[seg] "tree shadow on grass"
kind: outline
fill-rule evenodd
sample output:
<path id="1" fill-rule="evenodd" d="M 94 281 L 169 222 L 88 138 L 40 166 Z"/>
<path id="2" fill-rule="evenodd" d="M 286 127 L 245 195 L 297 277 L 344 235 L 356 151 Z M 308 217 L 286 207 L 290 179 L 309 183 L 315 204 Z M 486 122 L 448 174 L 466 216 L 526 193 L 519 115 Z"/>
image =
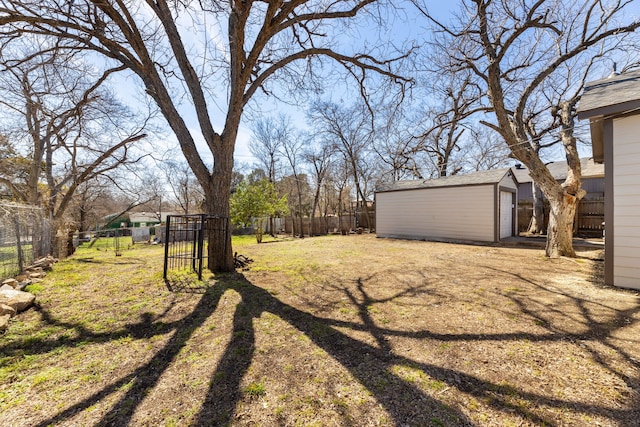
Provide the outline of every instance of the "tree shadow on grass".
<path id="1" fill-rule="evenodd" d="M 129 425 L 137 408 L 144 398 L 159 382 L 161 377 L 176 359 L 181 350 L 188 342 L 196 330 L 215 312 L 222 297 L 229 290 L 236 291 L 242 298 L 235 308 L 232 337 L 211 378 L 210 387 L 197 418 L 192 425 L 207 426 L 228 424 L 234 419 L 237 406 L 243 396 L 240 385 L 253 360 L 256 340 L 253 321 L 265 312 L 270 312 L 280 317 L 306 335 L 345 367 L 360 383 L 366 387 L 391 416 L 395 425 L 473 425 L 470 421 L 458 410 L 428 396 L 413 384 L 391 373 L 395 357 L 388 346 L 375 347 L 354 339 L 334 329 L 327 321 L 284 303 L 263 289 L 255 286 L 239 274 L 219 279 L 216 284 L 207 289 L 193 311 L 181 320 L 161 328 L 165 332 L 175 329 L 173 336 L 148 362 L 85 399 L 70 406 L 36 425 L 42 427 L 62 422 L 108 398 L 122 389 L 127 390 L 101 418 L 97 425 Z M 157 333 L 158 325 L 144 315 L 142 321 L 124 329 L 140 337 Z M 92 340 L 91 333 L 86 330 L 81 340 Z M 101 336 L 96 341 L 107 341 L 109 336 Z M 110 338 L 117 339 L 122 333 L 117 333 Z M 383 337 L 377 336 L 380 343 L 384 342 Z"/>
<path id="2" fill-rule="evenodd" d="M 242 301 L 234 317 L 234 337 L 221 360 L 214 375 L 207 396 L 195 425 L 202 426 L 227 423 L 234 419 L 234 411 L 243 394 L 239 384 L 250 366 L 254 352 L 255 334 L 252 321 L 267 311 L 279 317 L 306 335 L 316 345 L 325 351 L 351 373 L 385 409 L 391 417 L 395 426 L 442 425 L 461 426 L 474 424 L 460 410 L 430 396 L 410 382 L 393 373 L 393 366 L 409 366 L 420 370 L 432 378 L 488 404 L 497 411 L 517 415 L 536 425 L 555 425 L 554 420 L 535 410 L 539 405 L 563 411 L 568 408 L 588 416 L 599 415 L 623 422 L 633 419 L 638 410 L 631 407 L 614 408 L 519 390 L 510 385 L 494 383 L 460 371 L 422 362 L 397 354 L 387 342 L 388 337 L 398 336 L 439 339 L 451 341 L 509 341 L 516 340 L 546 342 L 563 341 L 568 337 L 552 332 L 539 336 L 533 333 L 460 335 L 450 334 L 445 336 L 424 331 L 410 332 L 378 327 L 366 308 L 378 301 L 368 295 L 362 281 L 357 280 L 358 296 L 345 287 L 344 292 L 358 309 L 360 321 L 352 323 L 319 317 L 286 304 L 265 290 L 246 281 L 235 282 L 230 287 L 241 295 Z M 375 340 L 375 346 L 359 341 L 339 331 L 336 327 L 347 328 L 368 332 Z M 611 333 L 615 329 L 609 329 L 592 319 L 590 332 L 576 335 L 576 338 Z M 622 319 L 633 315 L 640 309 L 635 308 L 621 312 L 617 316 Z"/>
<path id="3" fill-rule="evenodd" d="M 383 336 L 378 333 L 366 310 L 371 301 L 366 300 L 360 311 L 365 329 L 372 333 L 379 345 L 375 346 L 357 340 L 335 329 L 328 319 L 321 318 L 282 302 L 267 291 L 244 279 L 229 284 L 229 288 L 241 294 L 241 301 L 237 306 L 233 321 L 233 337 L 219 363 L 215 372 L 206 398 L 194 426 L 226 425 L 233 419 L 237 403 L 243 398 L 240 383 L 247 372 L 253 358 L 255 347 L 255 332 L 252 322 L 266 312 L 274 314 L 307 336 L 316 345 L 325 351 L 351 373 L 354 378 L 368 390 L 378 403 L 382 405 L 397 426 L 432 425 L 447 425 L 464 426 L 473 424 L 464 414 L 457 409 L 429 396 L 413 384 L 393 373 L 391 369 L 395 364 L 414 363 L 404 358 L 395 356 Z"/>
<path id="4" fill-rule="evenodd" d="M 102 418 L 98 425 L 120 426 L 128 425 L 138 405 L 142 399 L 158 382 L 160 378 L 195 332 L 216 309 L 221 297 L 228 288 L 224 286 L 212 286 L 206 290 L 199 302 L 191 313 L 180 321 L 170 324 L 153 324 L 148 316 L 143 316 L 142 322 L 134 324 L 113 336 L 98 336 L 104 341 L 117 338 L 126 332 L 139 337 L 146 337 L 158 334 L 160 330 L 167 332 L 175 328 L 175 332 L 164 347 L 148 362 L 122 378 L 89 397 L 69 407 L 56 415 L 37 424 L 38 427 L 43 427 L 63 421 L 107 398 L 112 394 L 123 388 L 127 388 L 126 392 Z M 85 333 L 82 339 L 92 340 L 92 333 Z"/>
<path id="5" fill-rule="evenodd" d="M 287 304 L 264 289 L 256 286 L 240 275 L 229 275 L 218 279 L 214 285 L 206 289 L 194 310 L 180 321 L 165 325 L 164 330 L 175 329 L 173 336 L 148 362 L 94 394 L 38 424 L 44 426 L 64 421 L 100 402 L 122 389 L 127 389 L 102 417 L 98 425 L 128 425 L 145 396 L 152 391 L 194 334 L 216 310 L 223 295 L 228 291 L 235 291 L 242 299 L 235 307 L 232 336 L 211 378 L 206 396 L 192 425 L 205 426 L 230 424 L 236 419 L 238 404 L 243 398 L 242 381 L 248 372 L 255 355 L 256 337 L 253 322 L 267 312 L 275 315 L 307 336 L 311 342 L 323 350 L 349 372 L 389 414 L 393 424 L 398 426 L 431 425 L 465 426 L 474 424 L 461 410 L 427 393 L 415 384 L 394 373 L 394 366 L 408 366 L 420 370 L 433 379 L 485 402 L 497 411 L 515 414 L 537 425 L 553 425 L 555 421 L 514 402 L 524 401 L 561 410 L 569 408 L 588 415 L 603 415 L 615 420 L 630 420 L 637 411 L 622 408 L 614 409 L 517 390 L 510 386 L 491 382 L 457 370 L 417 361 L 396 353 L 387 340 L 394 336 L 423 339 L 427 338 L 453 341 L 508 340 L 554 341 L 568 339 L 554 331 L 540 335 L 527 333 L 484 335 L 454 334 L 441 335 L 425 331 L 395 330 L 378 326 L 370 314 L 368 306 L 401 296 L 403 291 L 382 301 L 370 296 L 362 279 L 356 281 L 355 290 L 343 285 L 343 293 L 357 309 L 358 323 L 320 317 Z M 126 329 L 140 337 L 150 336 L 159 324 L 144 319 Z M 590 335 L 610 334 L 620 322 L 602 325 L 593 319 Z M 351 337 L 337 328 L 366 332 L 376 341 L 372 345 Z M 620 313 L 620 321 L 636 313 L 632 311 Z M 540 287 L 541 292 L 554 291 Z M 344 425 L 352 421 L 345 417 Z M 420 292 L 415 288 L 408 293 Z"/>

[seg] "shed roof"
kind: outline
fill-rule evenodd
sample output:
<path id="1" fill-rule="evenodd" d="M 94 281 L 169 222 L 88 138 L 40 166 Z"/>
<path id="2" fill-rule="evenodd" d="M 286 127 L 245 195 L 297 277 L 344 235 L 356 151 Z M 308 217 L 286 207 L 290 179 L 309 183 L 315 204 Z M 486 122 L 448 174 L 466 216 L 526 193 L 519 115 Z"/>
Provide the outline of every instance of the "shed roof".
<path id="1" fill-rule="evenodd" d="M 386 185 L 381 186 L 376 189 L 376 192 L 386 192 L 408 190 L 428 188 L 449 187 L 496 184 L 500 182 L 505 176 L 509 174 L 513 177 L 513 173 L 510 168 L 504 168 L 492 170 L 482 171 L 466 174 L 443 177 L 425 180 L 407 180 L 399 181 Z"/>
<path id="2" fill-rule="evenodd" d="M 595 163 L 593 158 L 580 158 L 581 162 L 582 178 L 597 178 L 604 177 L 604 165 Z M 566 161 L 560 161 L 547 164 L 547 167 L 552 175 L 557 180 L 564 180 L 567 178 L 568 166 Z M 525 167 L 517 168 L 515 167 L 512 169 L 519 184 L 528 183 L 532 182 L 532 179 L 529 174 L 529 169 Z"/>

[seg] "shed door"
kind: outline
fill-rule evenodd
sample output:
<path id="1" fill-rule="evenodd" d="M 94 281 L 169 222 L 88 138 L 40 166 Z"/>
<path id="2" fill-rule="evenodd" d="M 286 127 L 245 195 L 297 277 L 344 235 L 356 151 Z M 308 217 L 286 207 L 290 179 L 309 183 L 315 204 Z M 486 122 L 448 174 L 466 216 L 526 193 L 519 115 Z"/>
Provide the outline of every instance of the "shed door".
<path id="1" fill-rule="evenodd" d="M 511 237 L 513 234 L 513 193 L 509 192 L 501 191 L 500 194 L 500 238 Z"/>

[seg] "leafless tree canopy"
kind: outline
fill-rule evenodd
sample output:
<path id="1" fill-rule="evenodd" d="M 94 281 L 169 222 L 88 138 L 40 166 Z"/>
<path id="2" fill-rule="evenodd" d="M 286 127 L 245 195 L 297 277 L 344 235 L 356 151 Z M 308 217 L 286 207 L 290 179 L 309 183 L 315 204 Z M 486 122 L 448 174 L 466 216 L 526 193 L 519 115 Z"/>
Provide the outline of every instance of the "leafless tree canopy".
<path id="1" fill-rule="evenodd" d="M 425 3 L 415 0 L 414 3 L 433 24 L 438 34 L 434 43 L 448 53 L 444 62 L 451 73 L 470 72 L 487 96 L 480 100 L 490 113 L 481 119 L 483 123 L 499 134 L 508 146 L 513 156 L 527 166 L 533 179 L 540 187 L 551 204 L 551 218 L 548 231 L 547 254 L 553 256 L 575 254 L 571 244 L 573 212 L 583 193 L 580 187 L 580 164 L 573 134 L 577 94 L 588 75 L 590 61 L 619 48 L 626 35 L 635 31 L 640 25 L 640 21 L 625 20 L 625 12 L 631 2 L 594 0 L 579 3 L 562 0 L 540 0 L 533 2 L 497 2 L 489 0 L 467 0 L 453 24 L 439 22 L 430 15 Z M 543 138 L 561 140 L 570 169 L 568 178 L 561 187 L 549 172 L 539 154 Z"/>
<path id="2" fill-rule="evenodd" d="M 43 207 L 53 220 L 50 239 L 62 228 L 75 229 L 78 225 L 68 211 L 77 207 L 74 198 L 80 187 L 86 194 L 87 184 L 120 168 L 135 164 L 141 156 L 132 146 L 145 135 L 141 132 L 149 115 L 138 116 L 122 105 L 104 84 L 108 74 L 96 73 L 77 52 L 51 49 L 51 42 L 34 36 L 31 44 L 20 39 L 5 48 L 0 59 L 0 85 L 3 95 L 0 101 L 0 119 L 3 131 L 12 142 L 14 172 L 0 175 L 0 181 L 11 189 L 11 199 Z M 22 60 L 12 60 L 12 55 Z"/>
<path id="3" fill-rule="evenodd" d="M 314 76 L 313 61 L 320 58 L 327 58 L 340 65 L 363 86 L 370 74 L 382 75 L 403 86 L 410 81 L 394 71 L 395 64 L 407 55 L 405 51 L 392 56 L 380 46 L 365 46 L 360 52 L 353 48 L 338 50 L 340 39 L 349 33 L 349 24 L 364 14 L 374 13 L 381 2 L 374 0 L 342 0 L 327 2 L 321 0 L 261 1 L 144 1 L 122 0 L 115 2 L 80 0 L 62 2 L 50 0 L 40 1 L 0 1 L 0 34 L 3 50 L 17 38 L 43 36 L 56 38 L 54 49 L 90 51 L 92 55 L 98 54 L 109 71 L 129 70 L 139 77 L 147 93 L 157 104 L 177 138 L 188 163 L 202 186 L 206 196 L 206 210 L 210 214 L 228 217 L 234 148 L 243 111 L 257 92 L 271 93 L 278 81 L 300 88 L 308 87 Z M 230 241 L 210 241 L 212 270 L 224 271 L 233 269 Z M 189 108 L 198 123 L 194 128 L 186 122 L 184 110 Z M 209 152 L 206 156 L 198 150 L 197 140 L 203 140 Z M 204 160 L 211 154 L 214 160 L 211 170 Z"/>

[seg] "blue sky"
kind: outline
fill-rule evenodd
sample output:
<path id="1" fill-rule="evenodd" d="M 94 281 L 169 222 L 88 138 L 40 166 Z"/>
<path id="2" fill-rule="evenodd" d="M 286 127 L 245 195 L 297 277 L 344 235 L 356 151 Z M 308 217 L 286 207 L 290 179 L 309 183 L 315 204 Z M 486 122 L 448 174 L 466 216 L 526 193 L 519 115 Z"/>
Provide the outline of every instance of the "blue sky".
<path id="1" fill-rule="evenodd" d="M 388 26 L 383 36 L 389 39 L 389 42 L 397 43 L 410 38 L 423 39 L 426 24 L 424 20 L 408 1 L 400 1 L 393 4 L 400 9 L 398 13 L 402 18 Z M 302 128 L 306 126 L 304 111 L 305 105 L 294 106 L 281 103 L 274 98 L 260 97 L 260 111 L 267 115 L 275 115 L 281 112 L 290 116 L 297 127 Z M 248 148 L 252 135 L 248 122 L 249 114 L 245 113 L 243 123 L 239 131 L 236 144 L 235 157 L 238 163 L 253 163 L 254 160 Z M 445 22 L 448 18 L 450 13 L 458 8 L 459 1 L 446 2 L 436 1 L 428 1 L 429 10 Z M 194 130 L 193 134 L 196 138 L 200 138 L 199 144 L 202 148 L 201 152 L 206 161 L 212 161 L 206 158 L 209 154 L 197 130 L 197 123 L 189 108 L 184 108 L 184 115 L 187 122 Z M 217 108 L 215 102 L 209 102 L 215 129 L 221 132 L 224 119 L 224 107 Z M 342 87 L 338 88 L 327 88 L 321 98 L 337 100 L 343 99 L 346 88 Z M 220 40 L 221 36 L 217 31 L 218 25 L 213 22 L 207 22 L 207 35 L 209 40 Z M 217 100 L 224 105 L 226 96 L 224 87 L 220 86 Z M 365 28 L 360 30 L 363 38 L 374 37 L 373 29 L 368 30 Z M 134 76 L 126 77 L 124 87 L 131 87 L 136 85 Z M 640 14 L 640 1 L 635 1 L 632 5 L 631 13 Z M 171 141 L 177 146 L 174 135 L 168 130 L 162 139 Z M 185 32 L 185 39 L 196 47 L 201 43 L 198 39 L 189 40 L 188 32 Z M 133 102 L 134 99 L 129 96 L 134 91 L 126 90 L 119 93 Z M 186 28 L 188 20 L 183 23 Z M 345 49 L 350 47 L 345 43 Z M 349 44 L 349 39 L 344 41 Z"/>
<path id="2" fill-rule="evenodd" d="M 395 1 L 394 6 L 398 8 L 396 12 L 395 22 L 389 24 L 382 36 L 388 38 L 390 43 L 398 44 L 405 40 L 416 38 L 420 39 L 424 35 L 426 23 L 424 19 L 409 1 Z M 283 113 L 291 117 L 293 122 L 296 127 L 303 129 L 307 126 L 304 107 L 284 104 L 271 99 L 267 99 L 261 108 L 267 114 L 275 115 L 279 113 Z M 236 162 L 251 163 L 255 160 L 248 149 L 252 134 L 246 119 L 238 135 L 235 153 Z M 441 19 L 446 20 L 452 9 L 456 9 L 457 1 L 444 2 L 440 1 L 430 1 L 429 11 Z M 355 93 L 344 96 L 350 89 L 341 87 L 339 88 L 327 88 L 320 98 L 327 100 L 330 99 L 337 102 L 343 101 L 348 102 L 349 96 L 359 96 Z M 360 29 L 362 37 L 378 38 L 377 30 Z M 345 39 L 345 43 L 350 42 Z"/>

